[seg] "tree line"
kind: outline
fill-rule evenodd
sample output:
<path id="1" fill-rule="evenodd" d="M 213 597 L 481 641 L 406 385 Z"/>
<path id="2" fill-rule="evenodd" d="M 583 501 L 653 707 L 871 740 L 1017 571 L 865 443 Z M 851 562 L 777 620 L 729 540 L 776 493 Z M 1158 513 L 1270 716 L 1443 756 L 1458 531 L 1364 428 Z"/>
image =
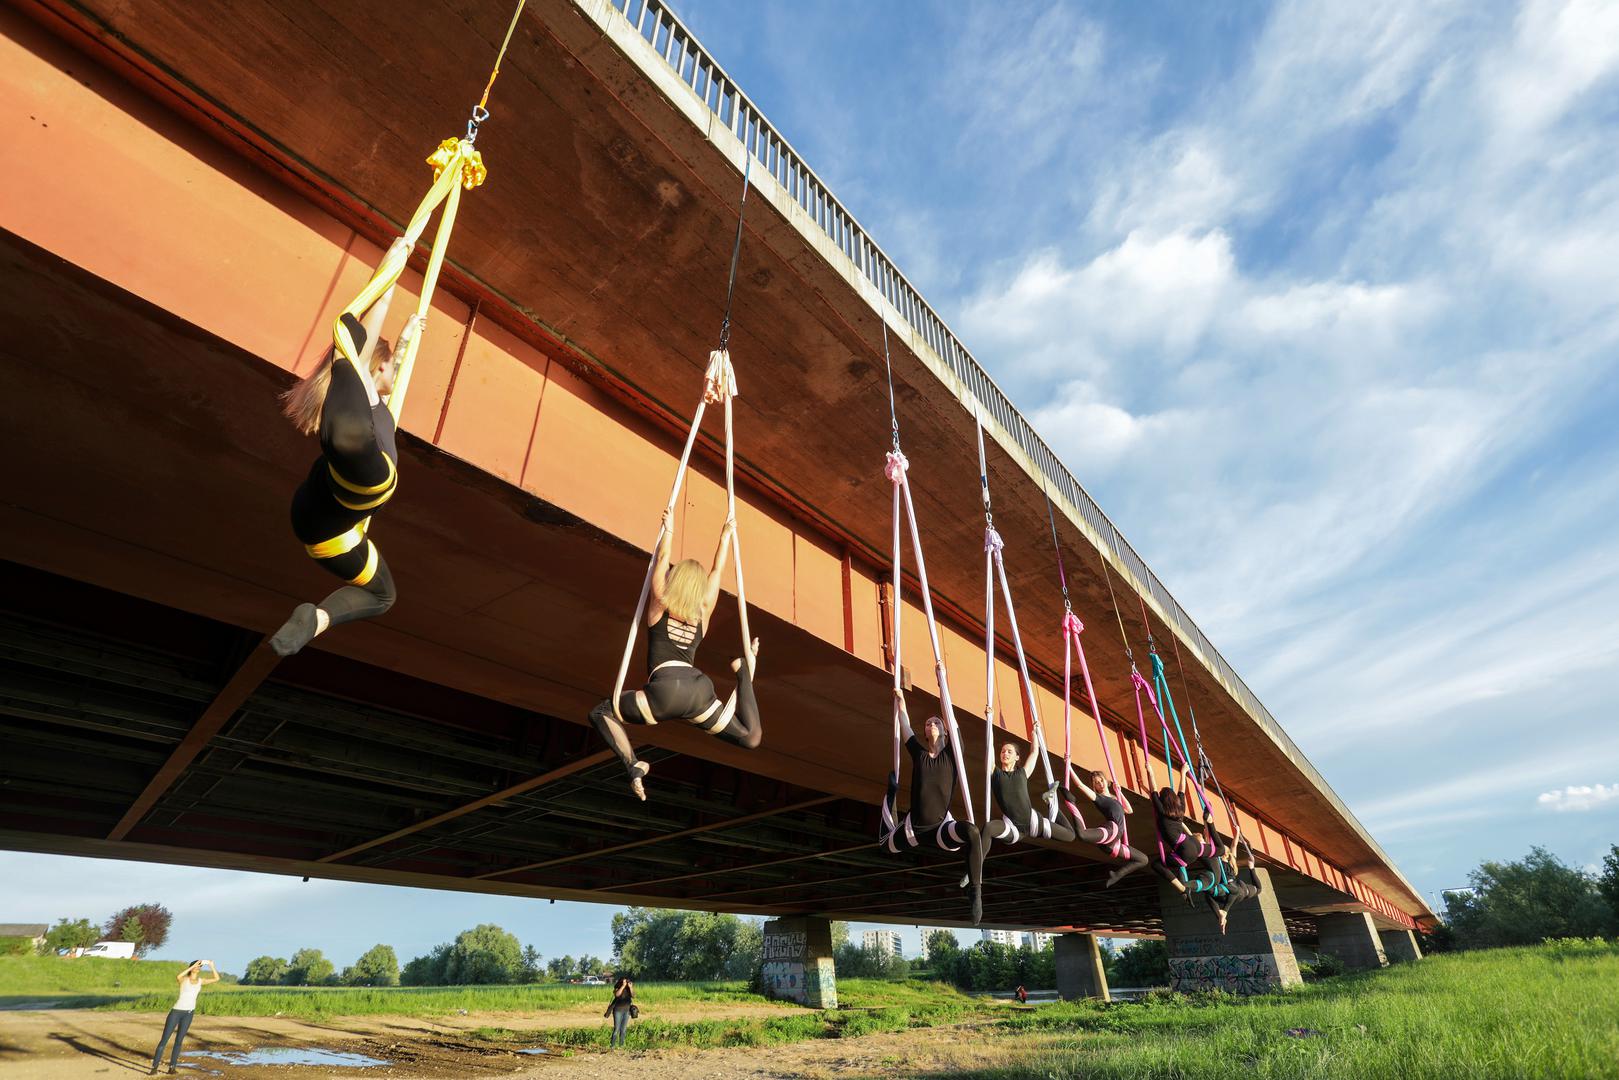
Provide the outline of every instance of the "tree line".
<path id="1" fill-rule="evenodd" d="M 114 913 L 100 925 L 87 918 L 61 918 L 46 930 L 39 952 L 49 955 L 81 949 L 105 940 L 132 943 L 136 954 L 143 957 L 167 942 L 173 921 L 172 913 L 162 904 L 145 903 L 127 906 Z"/>
<path id="2" fill-rule="evenodd" d="M 1619 936 L 1619 844 L 1611 846 L 1596 874 L 1567 865 L 1542 847 L 1535 846 L 1524 859 L 1508 862 L 1486 861 L 1470 873 L 1468 888 L 1445 892 L 1443 923 L 1423 939 L 1424 948 L 1434 952 L 1537 944 L 1548 939 Z"/>
<path id="3" fill-rule="evenodd" d="M 566 980 L 605 973 L 605 964 L 593 956 L 563 956 L 545 962 L 534 945 L 522 946 L 516 936 L 493 924 L 479 924 L 400 967 L 394 948 L 381 943 L 373 947 L 340 973 L 318 948 L 299 949 L 290 960 L 265 955 L 252 960 L 240 980 L 245 985 L 323 986 L 423 986 L 521 984 Z"/>

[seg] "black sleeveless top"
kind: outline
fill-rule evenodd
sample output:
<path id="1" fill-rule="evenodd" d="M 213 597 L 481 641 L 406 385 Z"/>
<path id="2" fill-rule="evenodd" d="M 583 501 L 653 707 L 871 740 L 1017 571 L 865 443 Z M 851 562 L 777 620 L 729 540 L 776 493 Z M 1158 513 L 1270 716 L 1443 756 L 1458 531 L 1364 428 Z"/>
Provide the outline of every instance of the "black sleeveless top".
<path id="1" fill-rule="evenodd" d="M 694 665 L 696 654 L 702 639 L 702 630 L 700 626 L 683 622 L 674 618 L 666 610 L 657 622 L 648 628 L 648 667 L 649 671 L 668 661 L 679 661 L 689 665 Z"/>
<path id="2" fill-rule="evenodd" d="M 907 740 L 906 747 L 911 757 L 913 765 L 910 815 L 916 827 L 932 827 L 944 821 L 948 814 L 957 783 L 954 753 L 947 741 L 937 756 L 930 755 L 917 737 L 913 735 Z"/>
<path id="3" fill-rule="evenodd" d="M 1010 772 L 997 768 L 992 775 L 991 786 L 995 801 L 1001 810 L 1004 818 L 1021 830 L 1027 828 L 1032 815 L 1032 807 L 1029 795 L 1027 777 L 1021 768 L 1015 768 Z"/>
<path id="4" fill-rule="evenodd" d="M 1119 826 L 1121 830 L 1126 828 L 1125 818 L 1123 808 L 1119 800 L 1110 795 L 1098 794 L 1094 801 L 1095 806 L 1105 819 Z"/>

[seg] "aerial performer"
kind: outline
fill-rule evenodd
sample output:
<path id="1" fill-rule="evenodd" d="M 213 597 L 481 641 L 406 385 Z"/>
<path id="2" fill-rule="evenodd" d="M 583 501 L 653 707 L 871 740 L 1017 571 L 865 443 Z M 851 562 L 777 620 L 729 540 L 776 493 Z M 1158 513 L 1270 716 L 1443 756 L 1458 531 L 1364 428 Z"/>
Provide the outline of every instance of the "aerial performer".
<path id="1" fill-rule="evenodd" d="M 1015 843 L 1023 836 L 1042 837 L 1070 843 L 1077 837 L 1074 827 L 1054 806 L 1057 795 L 1055 787 L 1043 791 L 1048 813 L 1043 815 L 1035 810 L 1030 799 L 1028 781 L 1037 766 L 1038 750 L 1032 745 L 1020 765 L 1018 745 L 1007 741 L 1000 748 L 998 758 L 999 766 L 990 777 L 990 791 L 998 817 L 987 819 L 982 828 L 985 853 L 995 839 Z M 1082 830 L 1099 835 L 1102 830 Z"/>
<path id="2" fill-rule="evenodd" d="M 397 599 L 392 574 L 369 535 L 373 516 L 394 495 L 398 482 L 397 423 L 402 413 L 414 360 L 425 328 L 463 191 L 481 186 L 488 173 L 475 146 L 480 124 L 489 119 L 488 100 L 525 2 L 519 0 L 478 104 L 473 108 L 464 137 L 444 139 L 426 161 L 433 169 L 433 184 L 365 286 L 336 318 L 332 344 L 313 371 L 283 396 L 285 413 L 304 434 L 318 434 L 322 452 L 292 498 L 292 528 L 310 558 L 345 583 L 319 603 L 300 603 L 268 642 L 279 657 L 291 656 L 334 625 L 384 615 Z M 379 337 L 395 287 L 429 221 L 443 207 L 414 312 L 406 321 L 395 349 Z"/>
<path id="3" fill-rule="evenodd" d="M 626 727 L 672 721 L 688 723 L 747 750 L 761 744 L 762 727 L 752 684 L 760 642 L 750 634 L 740 541 L 736 527 L 733 400 L 738 392 L 728 345 L 752 154 L 747 157 L 718 348 L 710 351 L 703 392 L 692 419 L 630 628 L 612 693 L 590 712 L 590 721 L 625 765 L 632 793 L 644 802 L 647 797 L 644 782 L 651 765 L 637 758 Z M 723 405 L 727 513 L 711 567 L 706 569 L 695 559 L 672 562 L 675 510 L 707 406 Z M 695 658 L 719 598 L 726 557 L 732 558 L 744 655 L 731 663 L 738 680 L 735 692 L 722 704 L 709 677 L 695 667 Z M 640 690 L 626 691 L 626 681 L 638 634 L 645 626 L 648 680 Z"/>
<path id="4" fill-rule="evenodd" d="M 1134 812 L 1123 789 L 1113 784 L 1100 769 L 1090 772 L 1091 785 L 1087 785 L 1074 774 L 1070 774 L 1070 782 L 1091 801 L 1104 823 L 1098 828 L 1078 827 L 1075 836 L 1082 842 L 1096 844 L 1113 857 L 1125 861 L 1110 873 L 1104 886 L 1110 888 L 1124 877 L 1146 866 L 1148 862 L 1147 853 L 1129 846 L 1125 815 Z M 1076 823 L 1081 823 L 1077 807 L 1070 805 L 1069 810 Z"/>
<path id="5" fill-rule="evenodd" d="M 1073 610 L 1050 493 L 1044 493 L 1064 606 L 1061 622 L 1064 657 L 1063 699 L 1064 713 L 1064 750 L 1062 768 L 1062 782 L 1076 789 L 1091 801 L 1103 822 L 1099 828 L 1086 828 L 1078 806 L 1064 797 L 1064 804 L 1080 841 L 1097 845 L 1114 858 L 1124 861 L 1109 874 L 1105 886 L 1110 888 L 1125 876 L 1147 865 L 1147 854 L 1130 848 L 1125 818 L 1133 809 L 1117 779 L 1112 754 L 1081 638 L 1085 627 Z M 1073 660 L 1078 659 L 1084 687 L 1108 771 L 1091 770 L 1089 787 L 1081 780 L 1073 762 Z"/>
<path id="6" fill-rule="evenodd" d="M 929 842 L 948 852 L 965 851 L 966 882 L 971 888 L 971 921 L 975 926 L 982 918 L 981 874 L 984 856 L 979 828 L 956 820 L 950 810 L 957 794 L 958 760 L 953 743 L 947 736 L 944 722 L 939 716 L 928 716 L 920 735 L 912 728 L 902 689 L 894 688 L 896 712 L 912 768 L 910 808 L 887 835 L 887 847 L 897 853 L 900 841 L 913 848 Z M 891 790 L 897 783 L 897 775 L 890 778 Z"/>
<path id="7" fill-rule="evenodd" d="M 880 813 L 879 844 L 892 853 L 930 843 L 948 852 L 965 851 L 966 871 L 961 884 L 972 888 L 971 921 L 975 925 L 982 920 L 982 837 L 976 821 L 961 748 L 960 736 L 912 498 L 907 479 L 909 463 L 902 451 L 887 334 L 886 316 L 882 320 L 883 348 L 891 417 L 891 445 L 883 470 L 892 487 L 893 586 L 896 600 L 890 607 L 889 635 L 892 685 L 892 764 Z M 920 738 L 912 728 L 904 695 L 902 604 L 898 596 L 903 580 L 902 525 L 907 523 L 939 692 L 939 714 L 926 720 Z M 902 750 L 910 756 L 912 765 L 912 796 L 910 809 L 901 817 L 897 809 Z M 952 816 L 951 807 L 959 790 L 967 821 L 958 821 Z"/>
<path id="8" fill-rule="evenodd" d="M 1160 859 L 1153 861 L 1153 869 L 1192 904 L 1200 894 L 1218 919 L 1221 934 L 1226 933 L 1229 910 L 1234 903 L 1257 896 L 1260 891 L 1258 885 L 1237 880 L 1235 863 L 1228 863 L 1229 851 L 1213 827 L 1207 822 L 1200 824 L 1187 818 L 1184 795 L 1164 786 L 1154 797 L 1160 855 Z"/>
<path id="9" fill-rule="evenodd" d="M 674 535 L 671 511 L 664 511 L 651 579 L 651 598 L 645 613 L 648 679 L 643 687 L 600 702 L 590 713 L 591 723 L 624 763 L 635 796 L 646 799 L 643 781 L 651 766 L 637 758 L 624 726 L 674 721 L 691 724 L 745 749 L 756 749 L 761 742 L 761 723 L 751 681 L 760 641 L 751 638 L 747 663 L 740 658 L 730 664 L 738 679 L 736 693 L 722 704 L 709 677 L 695 666 L 695 658 L 720 595 L 723 571 L 735 537 L 735 518 L 724 523 L 711 568 L 691 558 L 671 563 Z"/>
<path id="10" fill-rule="evenodd" d="M 395 418 L 383 399 L 394 390 L 395 366 L 392 346 L 378 335 L 391 298 L 391 287 L 368 311 L 363 321 L 345 312 L 336 331 L 340 343 L 329 348 L 316 369 L 284 394 L 284 413 L 303 434 L 318 434 L 321 452 L 291 499 L 292 531 L 318 565 L 345 583 L 318 604 L 301 603 L 269 642 L 281 657 L 294 654 L 331 626 L 385 614 L 397 598 L 391 570 L 367 534 L 373 515 L 394 495 L 398 480 Z"/>

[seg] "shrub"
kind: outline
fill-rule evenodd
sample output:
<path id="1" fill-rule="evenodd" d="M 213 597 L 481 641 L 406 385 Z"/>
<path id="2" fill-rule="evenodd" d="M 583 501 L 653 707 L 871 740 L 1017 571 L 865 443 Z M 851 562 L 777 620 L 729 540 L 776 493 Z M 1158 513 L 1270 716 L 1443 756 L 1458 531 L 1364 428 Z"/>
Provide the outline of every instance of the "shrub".
<path id="1" fill-rule="evenodd" d="M 1348 969 L 1340 958 L 1334 954 L 1324 953 L 1318 955 L 1314 962 L 1300 965 L 1301 974 L 1307 982 L 1314 982 L 1344 974 Z"/>
<path id="2" fill-rule="evenodd" d="M 1619 953 L 1619 940 L 1611 941 L 1598 937 L 1581 938 L 1569 937 L 1550 939 L 1544 943 L 1544 952 L 1549 958 L 1560 961 L 1610 955 Z"/>

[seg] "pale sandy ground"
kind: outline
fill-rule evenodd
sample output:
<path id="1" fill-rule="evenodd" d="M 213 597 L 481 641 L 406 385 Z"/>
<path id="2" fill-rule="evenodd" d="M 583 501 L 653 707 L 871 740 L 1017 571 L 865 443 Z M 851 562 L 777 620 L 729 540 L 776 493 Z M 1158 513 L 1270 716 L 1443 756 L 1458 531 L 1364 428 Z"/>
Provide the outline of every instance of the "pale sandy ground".
<path id="1" fill-rule="evenodd" d="M 602 1022 L 597 1010 L 572 1010 L 543 1014 L 480 1014 L 444 1018 L 360 1017 L 317 1022 L 275 1018 L 197 1017 L 186 1050 L 246 1050 L 265 1047 L 311 1047 L 361 1053 L 391 1062 L 388 1066 L 358 1069 L 326 1066 L 241 1066 L 202 1056 L 185 1059 L 181 1075 L 260 1080 L 313 1080 L 317 1078 L 421 1078 L 435 1080 L 496 1075 L 573 1080 L 601 1077 L 616 1080 L 712 1080 L 775 1077 L 808 1080 L 863 1074 L 893 1077 L 946 1068 L 965 1068 L 1006 1059 L 972 1024 L 850 1039 L 821 1039 L 774 1047 L 652 1051 L 640 1053 L 577 1051 L 566 1057 L 529 1057 L 473 1039 L 468 1032 L 483 1025 L 526 1030 Z M 0 1012 L 0 1080 L 111 1080 L 145 1075 L 161 1021 L 160 1014 L 58 1010 Z M 780 1012 L 769 1006 L 738 1005 L 722 1009 L 658 1010 L 659 1018 L 673 1021 Z"/>

